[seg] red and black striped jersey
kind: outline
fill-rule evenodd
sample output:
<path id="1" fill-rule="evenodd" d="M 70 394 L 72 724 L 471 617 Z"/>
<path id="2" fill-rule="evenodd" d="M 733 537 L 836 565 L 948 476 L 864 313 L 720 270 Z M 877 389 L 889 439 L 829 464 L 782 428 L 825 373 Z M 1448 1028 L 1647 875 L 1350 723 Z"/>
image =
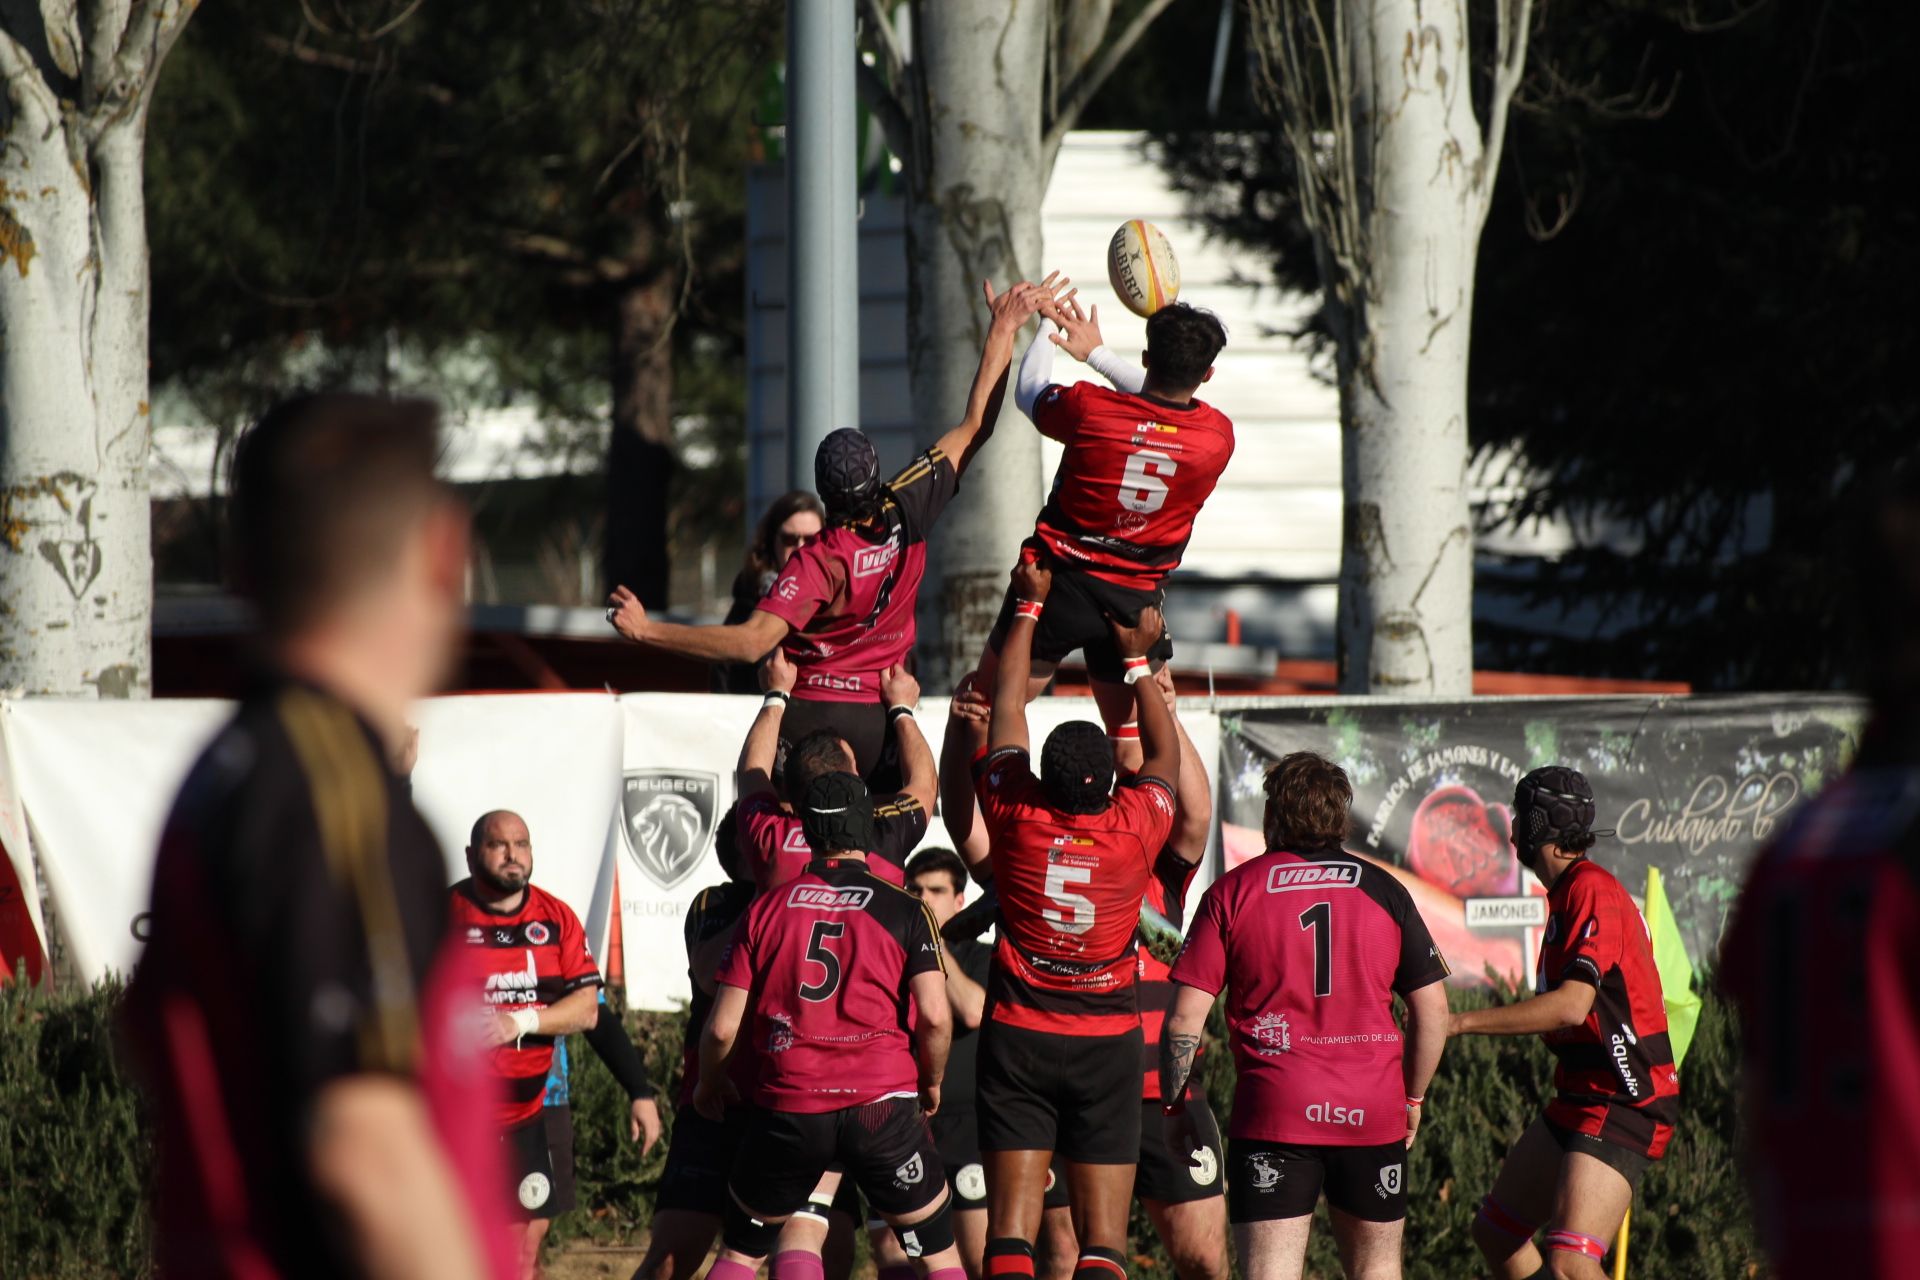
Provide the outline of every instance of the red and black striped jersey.
<path id="1" fill-rule="evenodd" d="M 1170 978 L 1215 995 L 1226 990 L 1226 1015 L 1238 1073 L 1230 1127 L 1231 1137 L 1295 1144 L 1372 1147 L 1405 1137 L 1403 1037 L 1392 1011 L 1392 997 L 1440 981 L 1448 971 L 1407 891 L 1385 871 L 1335 847 L 1324 850 L 1268 852 L 1226 873 L 1208 887 Z"/>
<path id="2" fill-rule="evenodd" d="M 1170 977 L 1171 968 L 1143 946 L 1138 950 L 1137 980 L 1141 1027 L 1143 1035 L 1143 1101 L 1160 1101 L 1159 1043 L 1165 1020 L 1171 1011 L 1176 989 Z M 1192 1096 L 1192 1079 L 1183 1094 L 1184 1099 Z M 1196 1054 L 1195 1069 L 1204 1050 L 1203 1046 Z"/>
<path id="3" fill-rule="evenodd" d="M 457 883 L 449 892 L 449 928 L 461 951 L 468 992 L 489 1010 L 543 1009 L 582 987 L 599 985 L 602 981 L 577 916 L 563 901 L 530 884 L 517 911 L 499 912 L 484 906 L 472 895 L 471 879 Z M 496 1046 L 491 1052 L 492 1068 L 505 1084 L 506 1092 L 496 1117 L 502 1127 L 514 1127 L 539 1118 L 552 1061 L 554 1037 L 535 1034 Z"/>
<path id="4" fill-rule="evenodd" d="M 1554 1079 L 1556 1095 L 1547 1108 L 1548 1118 L 1563 1126 L 1657 1158 L 1664 1154 L 1678 1111 L 1679 1080 L 1669 1039 L 1663 992 L 1646 923 L 1630 896 L 1611 873 L 1584 857 L 1567 868 L 1548 893 L 1549 917 L 1535 977 L 1535 991 L 1545 993 L 1568 981 L 1585 981 L 1597 989 L 1593 1007 L 1582 1024 L 1542 1035 L 1559 1060 Z"/>
<path id="5" fill-rule="evenodd" d="M 1174 789 L 1160 778 L 1143 777 L 1116 788 L 1108 807 L 1096 814 L 1067 814 L 1049 804 L 1024 749 L 1005 747 L 984 757 L 976 767 L 976 788 L 990 840 L 990 857 L 1000 905 L 999 930 L 988 996 L 992 1021 L 1061 1035 L 1108 1036 L 1128 1033 L 1137 1026 L 1135 935 L 1157 852 L 1166 844 L 1174 819 Z"/>
<path id="6" fill-rule="evenodd" d="M 1180 564 L 1196 518 L 1227 465 L 1234 448 L 1233 426 L 1223 413 L 1198 400 L 1180 406 L 1083 382 L 1067 386 L 1053 385 L 1042 390 L 1031 415 L 1041 432 L 1066 446 L 1052 493 L 1037 522 L 1036 532 L 1061 563 L 1122 586 L 1150 591 Z"/>
<path id="7" fill-rule="evenodd" d="M 760 1066 L 753 1100 L 768 1109 L 796 1113 L 826 1113 L 892 1096 L 916 1096 L 919 1071 L 912 1044 L 911 979 L 922 973 L 945 973 L 939 933 L 923 903 L 910 894 L 873 876 L 859 859 L 821 859 L 794 881 L 755 899 L 720 966 L 718 982 L 752 992 L 754 1000 L 733 1052 L 754 1054 Z"/>
<path id="8" fill-rule="evenodd" d="M 742 801 L 739 807 L 738 839 L 761 892 L 781 885 L 799 876 L 816 856 L 806 838 L 800 818 L 770 792 L 762 791 Z M 868 852 L 867 863 L 870 873 L 899 887 L 905 887 L 904 863 L 928 830 L 927 812 L 913 796 L 903 791 L 883 801 L 876 798 L 874 817 L 876 847 Z"/>
<path id="9" fill-rule="evenodd" d="M 1147 906 L 1157 913 L 1177 930 L 1184 930 L 1186 897 L 1199 865 L 1197 861 L 1188 861 L 1170 846 L 1161 850 L 1155 861 L 1145 900 Z"/>
<path id="10" fill-rule="evenodd" d="M 1920 935 L 1920 741 L 1894 742 L 1885 723 L 1869 727 L 1855 767 L 1806 804 L 1780 839 L 1760 855 L 1751 872 L 1722 949 L 1721 982 L 1739 1006 L 1745 1062 L 1744 1102 L 1751 1136 L 1755 1222 L 1784 1280 L 1831 1276 L 1909 1275 L 1920 1253 L 1920 967 L 1914 942 Z"/>

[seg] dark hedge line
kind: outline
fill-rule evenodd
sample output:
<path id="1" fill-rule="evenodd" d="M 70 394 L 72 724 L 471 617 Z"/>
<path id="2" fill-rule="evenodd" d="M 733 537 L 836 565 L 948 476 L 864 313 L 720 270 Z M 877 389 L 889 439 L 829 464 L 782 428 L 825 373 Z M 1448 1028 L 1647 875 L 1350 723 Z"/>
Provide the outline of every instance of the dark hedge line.
<path id="1" fill-rule="evenodd" d="M 149 1275 L 148 1228 L 142 1203 L 150 1149 L 137 1095 L 114 1058 L 110 1017 L 120 989 L 108 984 L 83 994 L 51 994 L 17 983 L 0 988 L 0 1277 L 47 1278 Z M 1730 1010 L 1709 994 L 1697 1036 L 1685 1064 L 1682 1118 L 1672 1149 L 1648 1176 L 1636 1200 L 1630 1274 L 1638 1279 L 1723 1280 L 1760 1274 L 1760 1256 L 1735 1158 L 1737 1054 Z M 1430 1093 L 1427 1120 L 1409 1162 L 1410 1207 L 1406 1273 L 1411 1280 L 1448 1280 L 1482 1273 L 1467 1231 L 1476 1205 L 1490 1185 L 1507 1146 L 1544 1103 L 1551 1061 L 1537 1041 L 1472 1038 L 1451 1043 Z M 576 1037 L 573 1086 L 581 1208 L 556 1224 L 552 1240 L 629 1241 L 645 1234 L 667 1144 L 643 1160 L 626 1136 L 625 1097 L 593 1052 Z M 629 1025 L 667 1097 L 677 1079 L 683 1030 L 678 1015 L 629 1015 Z M 1200 1071 L 1218 1111 L 1226 1113 L 1234 1076 L 1215 1012 L 1213 1043 Z M 1150 1227 L 1135 1215 L 1135 1265 L 1144 1277 L 1172 1276 Z M 1341 1274 L 1325 1222 L 1315 1232 L 1308 1272 L 1329 1277 Z M 1455 995 L 1456 1007 L 1485 1002 L 1485 996 Z"/>

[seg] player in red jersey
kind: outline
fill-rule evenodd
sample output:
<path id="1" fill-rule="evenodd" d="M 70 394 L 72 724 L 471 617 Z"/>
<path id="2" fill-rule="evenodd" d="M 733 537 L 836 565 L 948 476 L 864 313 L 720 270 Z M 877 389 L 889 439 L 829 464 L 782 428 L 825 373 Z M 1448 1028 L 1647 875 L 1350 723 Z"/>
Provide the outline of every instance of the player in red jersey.
<path id="1" fill-rule="evenodd" d="M 907 893 L 867 873 L 864 853 L 873 841 L 872 801 L 863 783 L 851 774 L 837 773 L 815 780 L 802 801 L 808 839 L 822 855 L 794 882 L 755 899 L 720 966 L 718 991 L 701 1043 L 701 1079 L 693 1101 L 707 1118 L 719 1121 L 727 1110 L 723 1062 L 736 1051 L 752 1055 L 758 1067 L 751 1100 L 761 1108 L 733 1164 L 721 1255 L 709 1273 L 713 1280 L 751 1280 L 789 1215 L 801 1207 L 829 1167 L 838 1163 L 894 1229 L 907 1254 L 935 1280 L 963 1280 L 942 1169 L 926 1118 L 937 1111 L 951 1031 L 941 944 L 927 909 Z M 819 1274 L 816 1260 L 810 1271 L 793 1264 L 789 1274 Z"/>
<path id="2" fill-rule="evenodd" d="M 1849 569 L 1855 581 L 1851 605 L 1864 639 L 1865 683 L 1872 710 L 1858 753 L 1847 773 L 1811 800 L 1753 866 L 1722 949 L 1721 982 L 1740 1008 L 1756 1226 L 1781 1280 L 1834 1276 L 1885 1278 L 1912 1275 L 1920 1255 L 1920 970 L 1913 961 L 1920 931 L 1920 645 L 1913 622 L 1920 617 L 1920 453 L 1895 468 L 1883 496 L 1868 508 Z"/>
<path id="3" fill-rule="evenodd" d="M 1229 1133 L 1229 1205 L 1240 1263 L 1249 1280 L 1296 1278 L 1302 1273 L 1313 1209 L 1324 1188 L 1346 1274 L 1397 1277 L 1406 1206 L 1405 1154 L 1418 1127 L 1421 1103 L 1444 1047 L 1447 1008 L 1442 979 L 1449 973 L 1406 890 L 1383 870 L 1343 852 L 1353 791 L 1344 771 L 1316 754 L 1298 751 L 1279 761 L 1266 777 L 1265 853 L 1222 876 L 1207 890 L 1171 977 L 1178 991 L 1162 1035 L 1161 1090 L 1171 1143 L 1189 1129 L 1190 1116 L 1179 1091 L 1188 1081 L 1208 1010 L 1223 989 L 1238 1075 Z M 1391 1011 L 1395 994 L 1407 1004 L 1405 1041 Z"/>
<path id="4" fill-rule="evenodd" d="M 550 1217 L 553 1176 L 542 1109 L 555 1038 L 591 1029 L 597 1021 L 600 976 L 576 913 L 563 902 L 531 884 L 533 856 L 528 826 L 517 814 L 502 810 L 483 814 L 474 825 L 466 857 L 470 876 L 449 890 L 449 931 L 462 948 L 470 991 L 483 1000 L 489 1014 L 482 1037 L 492 1048 L 493 1069 L 505 1087 L 493 1121 L 501 1134 L 523 1226 L 522 1275 L 529 1280 L 537 1273 L 538 1246 L 542 1233 L 530 1220 Z"/>
<path id="5" fill-rule="evenodd" d="M 1142 1047 L 1136 989 L 1135 928 L 1156 857 L 1172 831 L 1181 746 L 1165 699 L 1149 678 L 1146 652 L 1162 638 L 1159 610 L 1144 606 L 1135 625 L 1112 622 L 1114 645 L 1138 704 L 1145 764 L 1132 782 L 1113 790 L 1114 758 L 1105 730 L 1076 721 L 1055 728 L 1043 748 L 1039 778 L 1030 767 L 1025 709 L 1035 622 L 1047 606 L 1052 576 L 1043 564 L 1023 562 L 1012 575 L 1016 607 L 1002 650 L 992 707 L 988 752 L 977 768 L 979 804 L 991 839 L 991 867 L 1000 904 L 999 934 L 990 979 L 990 1014 L 979 1051 L 978 1107 L 989 1194 L 988 1276 L 1030 1276 L 1048 1166 L 1056 1149 L 1064 1158 L 1081 1254 L 1076 1276 L 1124 1278 L 1127 1218 L 1139 1148 L 1137 1086 Z"/>
<path id="6" fill-rule="evenodd" d="M 1096 310 L 1083 315 L 1072 297 L 1041 306 L 1048 321 L 1022 360 L 1014 398 L 1042 433 L 1066 446 L 1055 482 L 1027 546 L 1050 554 L 1057 577 L 1048 609 L 1035 634 L 1030 694 L 1037 696 L 1058 661 L 1081 649 L 1109 730 L 1131 739 L 1130 704 L 1105 620 L 1111 616 L 1132 624 L 1144 606 L 1162 606 L 1164 580 L 1181 562 L 1195 520 L 1233 454 L 1232 422 L 1194 395 L 1212 375 L 1214 359 L 1226 343 L 1226 331 L 1214 315 L 1180 302 L 1164 307 L 1148 320 L 1144 374 L 1112 356 L 1101 341 Z M 1116 380 L 1115 391 L 1085 382 L 1063 387 L 1050 381 L 1052 354 L 1058 344 Z M 1016 602 L 1007 597 L 981 665 L 981 679 L 993 683 L 993 655 L 1000 653 Z M 1158 663 L 1172 656 L 1171 640 L 1163 636 L 1150 656 Z"/>
<path id="7" fill-rule="evenodd" d="M 798 669 L 778 649 L 761 665 L 766 697 L 744 743 L 737 771 L 739 837 L 755 881 L 762 890 L 778 886 L 800 874 L 813 858 L 797 813 L 786 797 L 804 793 L 815 778 L 831 772 L 856 770 L 853 746 L 833 730 L 818 730 L 790 742 L 781 733 Z M 901 791 L 875 806 L 876 845 L 869 853 L 868 870 L 895 885 L 904 885 L 904 862 L 924 835 L 939 784 L 933 755 L 913 716 L 921 687 L 901 664 L 880 673 L 881 697 L 903 777 Z"/>
<path id="8" fill-rule="evenodd" d="M 890 780 L 890 773 L 877 773 L 887 740 L 885 712 L 879 701 L 881 673 L 906 659 L 916 639 L 915 609 L 926 562 L 926 537 L 957 491 L 962 474 L 990 436 L 1004 394 L 1015 332 L 1067 282 L 1051 277 L 1038 285 L 1023 282 L 996 296 L 990 284 L 984 286 L 991 318 L 965 418 L 890 480 L 882 484 L 877 454 L 865 434 L 843 427 L 822 441 L 815 459 L 816 488 L 828 512 L 827 531 L 792 556 L 772 588 L 746 622 L 732 626 L 684 626 L 650 619 L 636 597 L 623 586 L 613 591 L 607 619 L 628 639 L 710 662 L 759 660 L 779 645 L 800 670 L 785 729 L 793 739 L 819 728 L 833 728 L 853 745 L 863 776 Z"/>
<path id="9" fill-rule="evenodd" d="M 1549 921 L 1534 980 L 1536 996 L 1505 1006 L 1452 1015 L 1450 1034 L 1540 1035 L 1557 1058 L 1555 1097 L 1513 1146 L 1472 1227 L 1476 1243 L 1499 1277 L 1511 1280 L 1550 1275 L 1568 1280 L 1603 1280 L 1601 1260 L 1618 1232 L 1642 1175 L 1666 1150 L 1678 1111 L 1679 1081 L 1668 1036 L 1663 992 L 1644 919 L 1616 878 L 1586 856 L 1598 836 L 1591 786 L 1577 770 L 1554 766 L 1532 770 L 1516 787 L 1512 839 L 1522 862 L 1548 889 Z M 1532 1238 L 1544 1223 L 1551 1261 L 1545 1263 Z"/>

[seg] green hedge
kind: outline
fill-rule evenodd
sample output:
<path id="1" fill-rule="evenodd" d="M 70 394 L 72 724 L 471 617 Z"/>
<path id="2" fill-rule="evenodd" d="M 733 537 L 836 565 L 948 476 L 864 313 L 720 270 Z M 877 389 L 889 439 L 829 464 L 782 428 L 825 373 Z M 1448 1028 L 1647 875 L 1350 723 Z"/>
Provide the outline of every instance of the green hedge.
<path id="1" fill-rule="evenodd" d="M 151 1153 L 137 1098 L 112 1053 L 111 1013 L 120 991 L 110 984 L 80 995 L 49 994 L 18 982 L 0 989 L 0 1276 L 31 1278 L 149 1275 L 148 1229 L 141 1200 Z M 1482 1274 L 1468 1226 L 1510 1143 L 1540 1109 L 1549 1086 L 1551 1060 L 1536 1040 L 1473 1038 L 1451 1042 L 1429 1095 L 1428 1119 L 1410 1159 L 1406 1274 L 1412 1280 Z M 1719 1280 L 1758 1274 L 1760 1257 L 1735 1159 L 1736 1034 L 1728 1008 L 1710 994 L 1684 1069 L 1682 1119 L 1668 1156 L 1649 1173 L 1636 1199 L 1631 1276 Z M 627 1137 L 625 1100 L 615 1081 L 584 1042 L 573 1042 L 576 1163 L 582 1207 L 555 1224 L 553 1240 L 633 1241 L 645 1233 L 666 1150 L 664 1142 L 644 1161 Z M 629 1026 L 667 1096 L 677 1081 L 682 1031 L 677 1015 L 629 1015 Z M 1201 1076 L 1221 1115 L 1232 1094 L 1233 1070 L 1216 1011 Z M 1136 1267 L 1146 1277 L 1172 1276 L 1151 1227 L 1135 1218 Z M 1309 1274 L 1340 1275 L 1330 1235 L 1322 1221 L 1309 1256 Z M 1486 1002 L 1485 996 L 1456 995 L 1456 1008 Z"/>

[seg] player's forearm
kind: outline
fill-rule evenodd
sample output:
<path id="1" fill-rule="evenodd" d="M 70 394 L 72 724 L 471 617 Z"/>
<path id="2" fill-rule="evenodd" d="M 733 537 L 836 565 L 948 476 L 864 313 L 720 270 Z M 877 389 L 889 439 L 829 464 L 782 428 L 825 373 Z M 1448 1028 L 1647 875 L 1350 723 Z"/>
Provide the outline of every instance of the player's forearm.
<path id="1" fill-rule="evenodd" d="M 979 747 L 985 745 L 977 723 L 951 713 L 943 740 L 939 771 L 941 812 L 952 846 L 977 878 L 978 868 L 986 862 L 989 850 L 985 831 L 976 808 L 972 772 L 973 761 Z"/>
<path id="2" fill-rule="evenodd" d="M 1177 782 L 1182 760 L 1181 741 L 1163 694 L 1150 678 L 1142 677 L 1133 683 L 1143 753 L 1142 776 L 1157 777 L 1171 785 Z"/>
<path id="3" fill-rule="evenodd" d="M 727 1061 L 733 1050 L 738 1027 L 716 1027 L 711 1017 L 707 1026 L 702 1032 L 699 1048 L 700 1071 L 702 1079 L 715 1079 L 725 1070 Z"/>
<path id="4" fill-rule="evenodd" d="M 641 643 L 686 657 L 708 662 L 754 662 L 765 656 L 778 641 L 767 643 L 759 630 L 748 624 L 695 626 L 653 620 L 649 617 Z"/>
<path id="5" fill-rule="evenodd" d="M 1029 740 L 1025 711 L 1031 664 L 1031 647 L 1037 624 L 1037 619 L 1022 616 L 1016 611 L 1002 646 L 996 673 L 990 727 L 990 749 L 997 750 L 1004 747 L 1028 748 Z"/>
<path id="6" fill-rule="evenodd" d="M 1184 1097 L 1201 1042 L 1203 1018 L 1197 1020 L 1184 1017 L 1176 1011 L 1169 1015 L 1162 1028 L 1159 1065 L 1161 1100 L 1164 1105 L 1173 1105 Z"/>
<path id="7" fill-rule="evenodd" d="M 1169 844 L 1178 856 L 1190 863 L 1198 863 L 1204 854 L 1212 825 L 1212 785 L 1203 760 L 1178 716 L 1173 714 L 1172 720 L 1181 751 L 1176 794 L 1177 816 Z"/>
<path id="8" fill-rule="evenodd" d="M 737 764 L 738 798 L 743 799 L 762 790 L 770 790 L 773 770 L 777 754 L 779 737 L 787 702 L 770 695 L 750 727 Z"/>
<path id="9" fill-rule="evenodd" d="M 951 1047 L 952 1029 L 951 1022 L 943 1020 L 930 1025 L 924 1022 L 916 1029 L 916 1055 L 920 1086 L 937 1086 L 942 1082 Z"/>
<path id="10" fill-rule="evenodd" d="M 1582 983 L 1569 982 L 1553 991 L 1508 1005 L 1471 1010 L 1452 1015 L 1448 1022 L 1451 1035 L 1515 1035 L 1538 1034 L 1569 1028 L 1582 1022 L 1590 1011 L 1593 1000 L 1593 989 Z"/>
<path id="11" fill-rule="evenodd" d="M 1146 369 L 1129 360 L 1102 343 L 1089 353 L 1086 363 L 1110 382 L 1116 389 L 1128 394 L 1139 394 L 1145 389 Z"/>
<path id="12" fill-rule="evenodd" d="M 1424 1098 L 1443 1055 L 1447 1037 L 1448 1012 L 1443 983 L 1435 983 L 1414 993 L 1407 999 L 1407 1026 L 1406 1045 L 1403 1057 L 1403 1080 L 1407 1098 Z M 1437 1001 L 1426 997 L 1429 992 L 1438 996 Z"/>
<path id="13" fill-rule="evenodd" d="M 894 716 L 893 729 L 899 749 L 903 777 L 902 790 L 913 797 L 930 816 L 933 811 L 939 791 L 939 770 L 930 747 L 912 715 Z"/>
<path id="14" fill-rule="evenodd" d="M 539 1035 L 559 1036 L 584 1032 L 593 1028 L 597 1023 L 599 990 L 597 985 L 589 985 L 573 992 L 543 1009 L 537 1011 Z"/>
<path id="15" fill-rule="evenodd" d="M 1015 330 L 997 322 L 990 326 L 980 364 L 970 390 L 966 412 L 962 421 L 942 436 L 937 447 L 951 459 L 957 473 L 964 474 L 972 459 L 991 436 L 1007 389 Z"/>
<path id="16" fill-rule="evenodd" d="M 982 1023 L 986 1002 L 985 988 L 959 969 L 950 959 L 950 967 L 947 973 L 947 994 L 954 1022 L 962 1028 L 977 1029 Z"/>
<path id="17" fill-rule="evenodd" d="M 1015 387 L 1016 406 L 1031 419 L 1039 394 L 1051 383 L 1055 344 L 1051 336 L 1059 330 L 1052 320 L 1042 319 L 1035 338 L 1029 345 L 1021 360 Z"/>
<path id="18" fill-rule="evenodd" d="M 597 1020 L 595 1026 L 586 1032 L 585 1039 L 607 1066 L 630 1099 L 653 1097 L 655 1090 L 644 1062 L 616 1011 L 607 1008 Z"/>

